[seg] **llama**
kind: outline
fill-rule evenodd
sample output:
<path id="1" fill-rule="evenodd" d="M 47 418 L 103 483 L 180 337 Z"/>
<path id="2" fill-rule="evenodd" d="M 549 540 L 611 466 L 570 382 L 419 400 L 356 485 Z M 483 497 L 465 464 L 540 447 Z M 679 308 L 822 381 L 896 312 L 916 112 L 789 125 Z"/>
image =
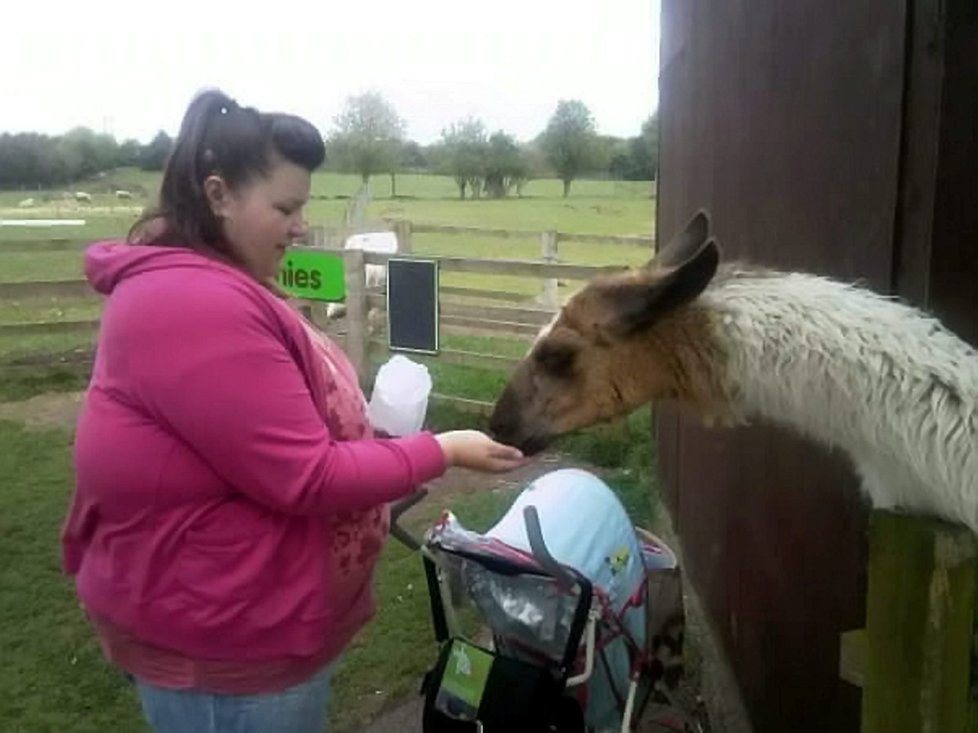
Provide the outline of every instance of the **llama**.
<path id="1" fill-rule="evenodd" d="M 571 298 L 517 366 L 494 408 L 489 427 L 496 438 L 535 454 L 558 435 L 625 414 L 646 403 L 671 399 L 688 406 L 707 424 L 739 425 L 755 415 L 847 452 L 874 507 L 907 510 L 959 522 L 978 533 L 978 353 L 927 314 L 869 290 L 811 274 L 760 269 L 736 263 L 719 265 L 720 251 L 702 211 L 642 270 L 596 279 Z"/>

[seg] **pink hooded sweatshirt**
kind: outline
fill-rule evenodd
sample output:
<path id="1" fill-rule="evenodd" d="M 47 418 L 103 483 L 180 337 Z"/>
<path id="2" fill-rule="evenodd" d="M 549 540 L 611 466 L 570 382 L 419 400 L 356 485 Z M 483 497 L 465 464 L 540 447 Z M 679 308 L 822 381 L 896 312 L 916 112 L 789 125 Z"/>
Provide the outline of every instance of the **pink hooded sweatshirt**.
<path id="1" fill-rule="evenodd" d="M 373 614 L 372 572 L 388 530 L 386 503 L 405 496 L 446 469 L 442 451 L 431 433 L 395 440 L 373 440 L 354 372 L 341 351 L 310 328 L 287 304 L 235 268 L 185 249 L 99 243 L 86 251 L 85 272 L 96 290 L 107 295 L 93 374 L 77 429 L 75 448 L 77 486 L 62 535 L 64 565 L 98 630 L 108 657 L 134 674 L 171 687 L 210 687 L 213 692 L 263 692 L 293 684 L 339 654 Z"/>

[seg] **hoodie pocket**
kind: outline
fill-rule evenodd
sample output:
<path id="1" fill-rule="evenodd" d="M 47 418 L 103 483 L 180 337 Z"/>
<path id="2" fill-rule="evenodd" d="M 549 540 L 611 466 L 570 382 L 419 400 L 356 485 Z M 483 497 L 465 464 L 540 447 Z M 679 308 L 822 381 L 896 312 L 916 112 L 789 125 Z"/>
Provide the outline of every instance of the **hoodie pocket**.
<path id="1" fill-rule="evenodd" d="M 179 580 L 183 588 L 198 598 L 218 605 L 255 597 L 275 582 L 270 576 L 272 564 L 270 560 L 275 554 L 275 518 L 264 514 L 263 510 L 238 503 L 228 502 L 197 521 L 184 533 L 184 542 L 179 561 Z"/>

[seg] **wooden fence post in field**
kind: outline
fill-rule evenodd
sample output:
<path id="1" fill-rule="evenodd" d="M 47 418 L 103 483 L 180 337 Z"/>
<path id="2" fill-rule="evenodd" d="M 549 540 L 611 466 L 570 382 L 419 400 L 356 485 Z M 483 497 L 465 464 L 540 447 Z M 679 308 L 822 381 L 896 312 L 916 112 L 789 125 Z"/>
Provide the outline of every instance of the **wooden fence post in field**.
<path id="1" fill-rule="evenodd" d="M 346 229 L 353 232 L 359 232 L 364 223 L 366 215 L 366 209 L 372 197 L 369 182 L 364 182 L 350 200 L 345 210 L 344 219 L 344 224 Z"/>
<path id="2" fill-rule="evenodd" d="M 311 301 L 308 305 L 303 307 L 302 311 L 311 322 L 319 328 L 326 330 L 328 326 L 327 306 L 325 303 L 317 301 Z M 321 225 L 315 225 L 309 227 L 308 233 L 306 238 L 309 246 L 320 249 L 326 249 L 328 246 L 328 234 L 325 226 Z"/>
<path id="3" fill-rule="evenodd" d="M 364 255 L 361 250 L 344 250 L 346 323 L 345 350 L 348 357 L 354 366 L 361 381 L 365 378 L 368 366 L 367 355 L 369 333 L 367 326 L 367 300 Z"/>
<path id="4" fill-rule="evenodd" d="M 399 219 L 393 222 L 393 228 L 397 239 L 398 253 L 403 254 L 408 254 L 412 253 L 412 229 L 410 220 Z"/>
<path id="5" fill-rule="evenodd" d="M 542 260 L 546 262 L 555 263 L 558 261 L 558 236 L 556 231 L 545 231 L 541 233 L 542 254 Z M 559 309 L 558 280 L 555 278 L 548 278 L 543 281 L 542 299 L 542 304 L 544 307 L 555 311 Z"/>
<path id="6" fill-rule="evenodd" d="M 318 248 L 325 248 L 327 240 L 325 227 L 321 225 L 315 225 L 310 227 L 309 227 L 307 239 L 310 246 Z"/>
<path id="7" fill-rule="evenodd" d="M 978 544 L 974 535 L 967 529 L 919 517 L 876 511 L 871 517 L 865 643 L 865 667 L 862 706 L 862 733 L 962 733 L 974 731 L 970 676 L 973 652 Z"/>

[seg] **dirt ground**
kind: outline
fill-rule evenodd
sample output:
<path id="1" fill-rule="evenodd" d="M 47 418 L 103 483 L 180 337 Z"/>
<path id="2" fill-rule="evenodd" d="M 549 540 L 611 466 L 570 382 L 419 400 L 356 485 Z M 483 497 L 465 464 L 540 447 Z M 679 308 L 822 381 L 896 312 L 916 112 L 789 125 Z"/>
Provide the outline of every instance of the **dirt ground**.
<path id="1" fill-rule="evenodd" d="M 431 497 L 425 502 L 442 503 L 447 496 L 504 489 L 515 489 L 524 486 L 542 474 L 564 467 L 578 467 L 600 474 L 600 469 L 559 453 L 545 453 L 540 458 L 502 477 L 453 467 L 444 476 L 428 483 Z M 22 421 L 28 429 L 38 430 L 53 429 L 73 430 L 82 404 L 82 392 L 42 394 L 20 402 L 0 403 L 0 420 Z M 420 699 L 412 698 L 390 708 L 367 729 L 366 733 L 420 733 Z M 695 715 L 702 733 L 710 733 L 711 729 L 700 696 L 701 675 L 697 664 L 693 666 L 681 683 L 676 698 L 685 710 Z M 638 729 L 638 733 L 658 733 L 676 729 L 652 725 L 645 721 Z"/>
<path id="2" fill-rule="evenodd" d="M 30 429 L 40 430 L 53 428 L 73 431 L 81 405 L 82 393 L 76 392 L 42 394 L 19 402 L 0 403 L 0 420 L 10 420 L 24 423 Z"/>

